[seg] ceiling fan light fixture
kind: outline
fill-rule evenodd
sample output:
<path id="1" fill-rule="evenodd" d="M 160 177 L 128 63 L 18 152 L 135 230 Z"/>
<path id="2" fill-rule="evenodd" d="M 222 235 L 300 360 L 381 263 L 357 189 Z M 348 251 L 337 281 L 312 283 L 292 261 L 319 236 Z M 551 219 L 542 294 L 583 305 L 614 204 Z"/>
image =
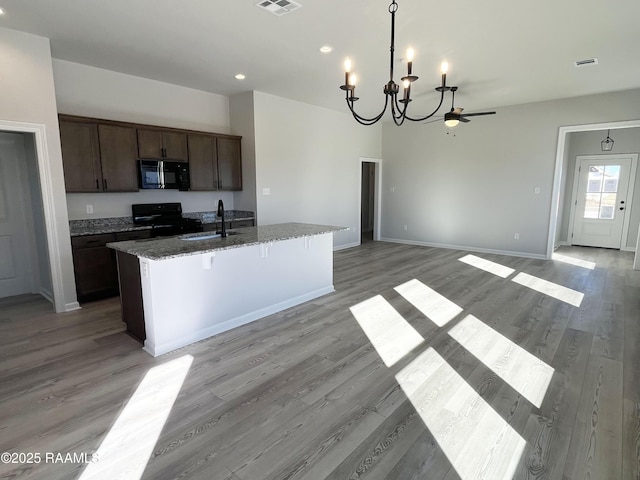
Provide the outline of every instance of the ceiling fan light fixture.
<path id="1" fill-rule="evenodd" d="M 444 123 L 445 123 L 446 126 L 452 128 L 458 125 L 459 124 L 459 120 L 457 119 L 446 119 Z"/>
<path id="2" fill-rule="evenodd" d="M 610 138 L 609 132 L 610 134 L 610 130 L 607 131 L 607 136 L 601 143 L 601 150 L 604 151 L 612 151 L 614 143 L 614 140 Z"/>

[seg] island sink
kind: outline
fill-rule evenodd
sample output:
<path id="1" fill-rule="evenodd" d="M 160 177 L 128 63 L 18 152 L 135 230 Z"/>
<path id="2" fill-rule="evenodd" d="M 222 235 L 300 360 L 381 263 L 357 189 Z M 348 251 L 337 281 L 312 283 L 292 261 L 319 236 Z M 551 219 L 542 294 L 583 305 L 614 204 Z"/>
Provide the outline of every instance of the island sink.
<path id="1" fill-rule="evenodd" d="M 192 235 L 180 237 L 180 240 L 191 241 L 208 240 L 213 239 L 224 238 L 221 233 L 213 233 L 209 234 Z M 228 236 L 241 234 L 239 232 L 227 231 L 226 234 Z"/>

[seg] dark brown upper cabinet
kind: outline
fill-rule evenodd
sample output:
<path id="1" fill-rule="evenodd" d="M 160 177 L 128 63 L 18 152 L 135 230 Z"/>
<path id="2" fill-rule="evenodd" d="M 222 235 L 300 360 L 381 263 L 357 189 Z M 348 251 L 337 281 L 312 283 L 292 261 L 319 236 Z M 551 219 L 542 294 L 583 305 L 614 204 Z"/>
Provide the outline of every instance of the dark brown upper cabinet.
<path id="1" fill-rule="evenodd" d="M 188 134 L 189 165 L 191 181 L 190 190 L 242 190 L 242 178 L 240 138 L 236 137 L 221 137 L 213 135 L 199 134 Z"/>
<path id="2" fill-rule="evenodd" d="M 148 159 L 162 159 L 187 162 L 189 159 L 187 145 L 187 136 L 185 133 L 155 129 L 143 129 L 137 128 L 138 154 L 139 158 Z"/>
<path id="3" fill-rule="evenodd" d="M 237 191 L 242 189 L 241 137 L 237 136 L 168 128 L 60 114 L 59 119 L 66 192 L 121 192 L 138 191 L 137 158 L 157 159 L 190 162 L 191 190 L 222 190 Z"/>
<path id="4" fill-rule="evenodd" d="M 104 191 L 113 192 L 138 191 L 136 152 L 137 142 L 135 128 L 126 126 L 103 125 L 99 124 L 98 128 L 100 143 L 100 149 Z"/>
<path id="5" fill-rule="evenodd" d="M 136 133 L 134 127 L 125 126 L 103 125 L 94 120 L 75 117 L 59 117 L 60 132 L 66 191 L 70 193 L 81 192 L 112 192 L 137 191 L 136 152 Z"/>
<path id="6" fill-rule="evenodd" d="M 217 156 L 218 178 L 218 190 L 242 190 L 241 144 L 240 138 L 216 137 Z"/>
<path id="7" fill-rule="evenodd" d="M 102 191 L 102 177 L 99 148 L 98 127 L 97 123 L 68 121 L 60 119 L 59 123 L 66 192 L 91 192 Z"/>

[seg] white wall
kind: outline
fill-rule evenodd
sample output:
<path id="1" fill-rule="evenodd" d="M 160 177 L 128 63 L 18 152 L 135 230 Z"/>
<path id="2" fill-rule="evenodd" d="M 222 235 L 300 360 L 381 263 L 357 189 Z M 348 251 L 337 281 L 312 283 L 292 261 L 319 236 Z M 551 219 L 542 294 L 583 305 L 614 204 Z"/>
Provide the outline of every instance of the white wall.
<path id="1" fill-rule="evenodd" d="M 234 193 L 234 205 L 236 209 L 241 210 L 256 211 L 256 162 L 255 139 L 254 104 L 254 92 L 247 92 L 230 96 L 229 102 L 231 127 L 234 134 L 242 136 L 241 146 L 242 158 L 243 191 Z"/>
<path id="2" fill-rule="evenodd" d="M 224 96 L 61 60 L 53 59 L 56 96 L 59 113 L 90 117 L 219 133 L 231 133 L 228 97 Z M 67 194 L 69 218 L 74 219 L 131 216 L 131 204 L 157 202 L 181 202 L 185 212 L 214 210 L 218 199 L 222 198 L 227 209 L 234 209 L 233 194 L 229 192 L 186 192 L 170 191 L 156 192 L 143 191 L 134 193 Z M 86 214 L 86 205 L 94 205 L 94 214 Z"/>
<path id="3" fill-rule="evenodd" d="M 66 203 L 53 74 L 49 40 L 44 38 L 0 27 L 0 90 L 2 97 L 0 104 L 0 120 L 8 123 L 21 122 L 44 125 L 43 152 L 40 152 L 39 162 L 45 155 L 49 164 L 47 183 L 50 188 L 48 209 L 51 223 L 47 224 L 49 244 L 54 246 L 50 252 L 51 262 L 57 265 L 54 279 L 57 283 L 55 304 L 57 310 L 71 309 L 77 306 Z"/>
<path id="4" fill-rule="evenodd" d="M 568 134 L 569 150 L 566 161 L 566 193 L 561 197 L 563 215 L 559 219 L 559 239 L 563 242 L 568 242 L 569 222 L 571 207 L 571 198 L 573 193 L 576 161 L 576 156 L 587 155 L 603 155 L 600 142 L 607 136 L 607 130 L 602 131 L 574 132 Z M 614 148 L 610 154 L 640 153 L 640 128 L 630 128 L 626 129 L 611 130 L 611 137 L 614 141 Z M 638 169 L 635 181 L 636 188 L 634 197 L 628 208 L 627 215 L 630 215 L 630 219 L 628 237 L 622 241 L 623 248 L 635 249 L 640 221 L 640 169 Z"/>
<path id="5" fill-rule="evenodd" d="M 350 227 L 350 231 L 335 233 L 334 246 L 341 247 L 359 244 L 360 202 L 360 157 L 380 158 L 381 149 L 381 129 L 379 125 L 367 127 L 358 125 L 350 115 L 259 92 L 254 92 L 257 208 L 259 224 L 271 224 L 285 222 L 302 222 Z M 264 188 L 270 189 L 270 195 L 263 195 Z"/>
<path id="6" fill-rule="evenodd" d="M 469 249 L 496 251 L 531 256 L 545 256 L 547 242 L 558 131 L 560 126 L 637 119 L 640 115 L 640 90 L 612 93 L 500 108 L 495 116 L 477 118 L 456 128 L 455 137 L 440 123 L 428 125 L 416 124 L 399 127 L 387 124 L 383 125 L 383 210 L 382 237 L 401 241 Z M 534 195 L 534 187 L 540 187 L 542 193 Z M 520 234 L 519 240 L 514 239 L 515 232 Z"/>

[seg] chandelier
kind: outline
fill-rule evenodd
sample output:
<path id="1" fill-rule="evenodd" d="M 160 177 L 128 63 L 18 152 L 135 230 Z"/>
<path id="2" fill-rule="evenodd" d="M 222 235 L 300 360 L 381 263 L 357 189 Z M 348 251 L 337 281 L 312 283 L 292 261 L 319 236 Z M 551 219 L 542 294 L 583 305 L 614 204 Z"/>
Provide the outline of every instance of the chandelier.
<path id="1" fill-rule="evenodd" d="M 407 49 L 407 74 L 400 79 L 402 83 L 402 94 L 400 94 L 400 86 L 394 80 L 395 25 L 395 17 L 398 7 L 397 0 L 393 0 L 388 9 L 391 17 L 390 73 L 388 82 L 384 85 L 383 92 L 385 96 L 385 102 L 382 111 L 376 116 L 369 118 L 359 115 L 354 109 L 354 104 L 359 98 L 355 96 L 356 80 L 356 75 L 351 72 L 351 61 L 348 57 L 345 61 L 345 83 L 339 87 L 345 92 L 346 103 L 356 121 L 363 125 L 372 125 L 381 120 L 389 106 L 394 123 L 399 126 L 403 124 L 405 120 L 416 122 L 424 121 L 434 116 L 440 109 L 444 100 L 445 92 L 452 91 L 452 104 L 451 111 L 445 114 L 444 118 L 446 125 L 451 127 L 457 125 L 460 121 L 465 122 L 469 121 L 464 117 L 471 116 L 496 114 L 493 112 L 485 112 L 466 114 L 462 115 L 462 109 L 453 107 L 453 97 L 458 88 L 446 85 L 448 63 L 443 61 L 441 67 L 441 84 L 434 89 L 440 93 L 440 100 L 435 110 L 425 116 L 413 117 L 409 116 L 407 112 L 411 97 L 411 86 L 419 78 L 412 73 L 414 52 L 412 48 Z"/>

